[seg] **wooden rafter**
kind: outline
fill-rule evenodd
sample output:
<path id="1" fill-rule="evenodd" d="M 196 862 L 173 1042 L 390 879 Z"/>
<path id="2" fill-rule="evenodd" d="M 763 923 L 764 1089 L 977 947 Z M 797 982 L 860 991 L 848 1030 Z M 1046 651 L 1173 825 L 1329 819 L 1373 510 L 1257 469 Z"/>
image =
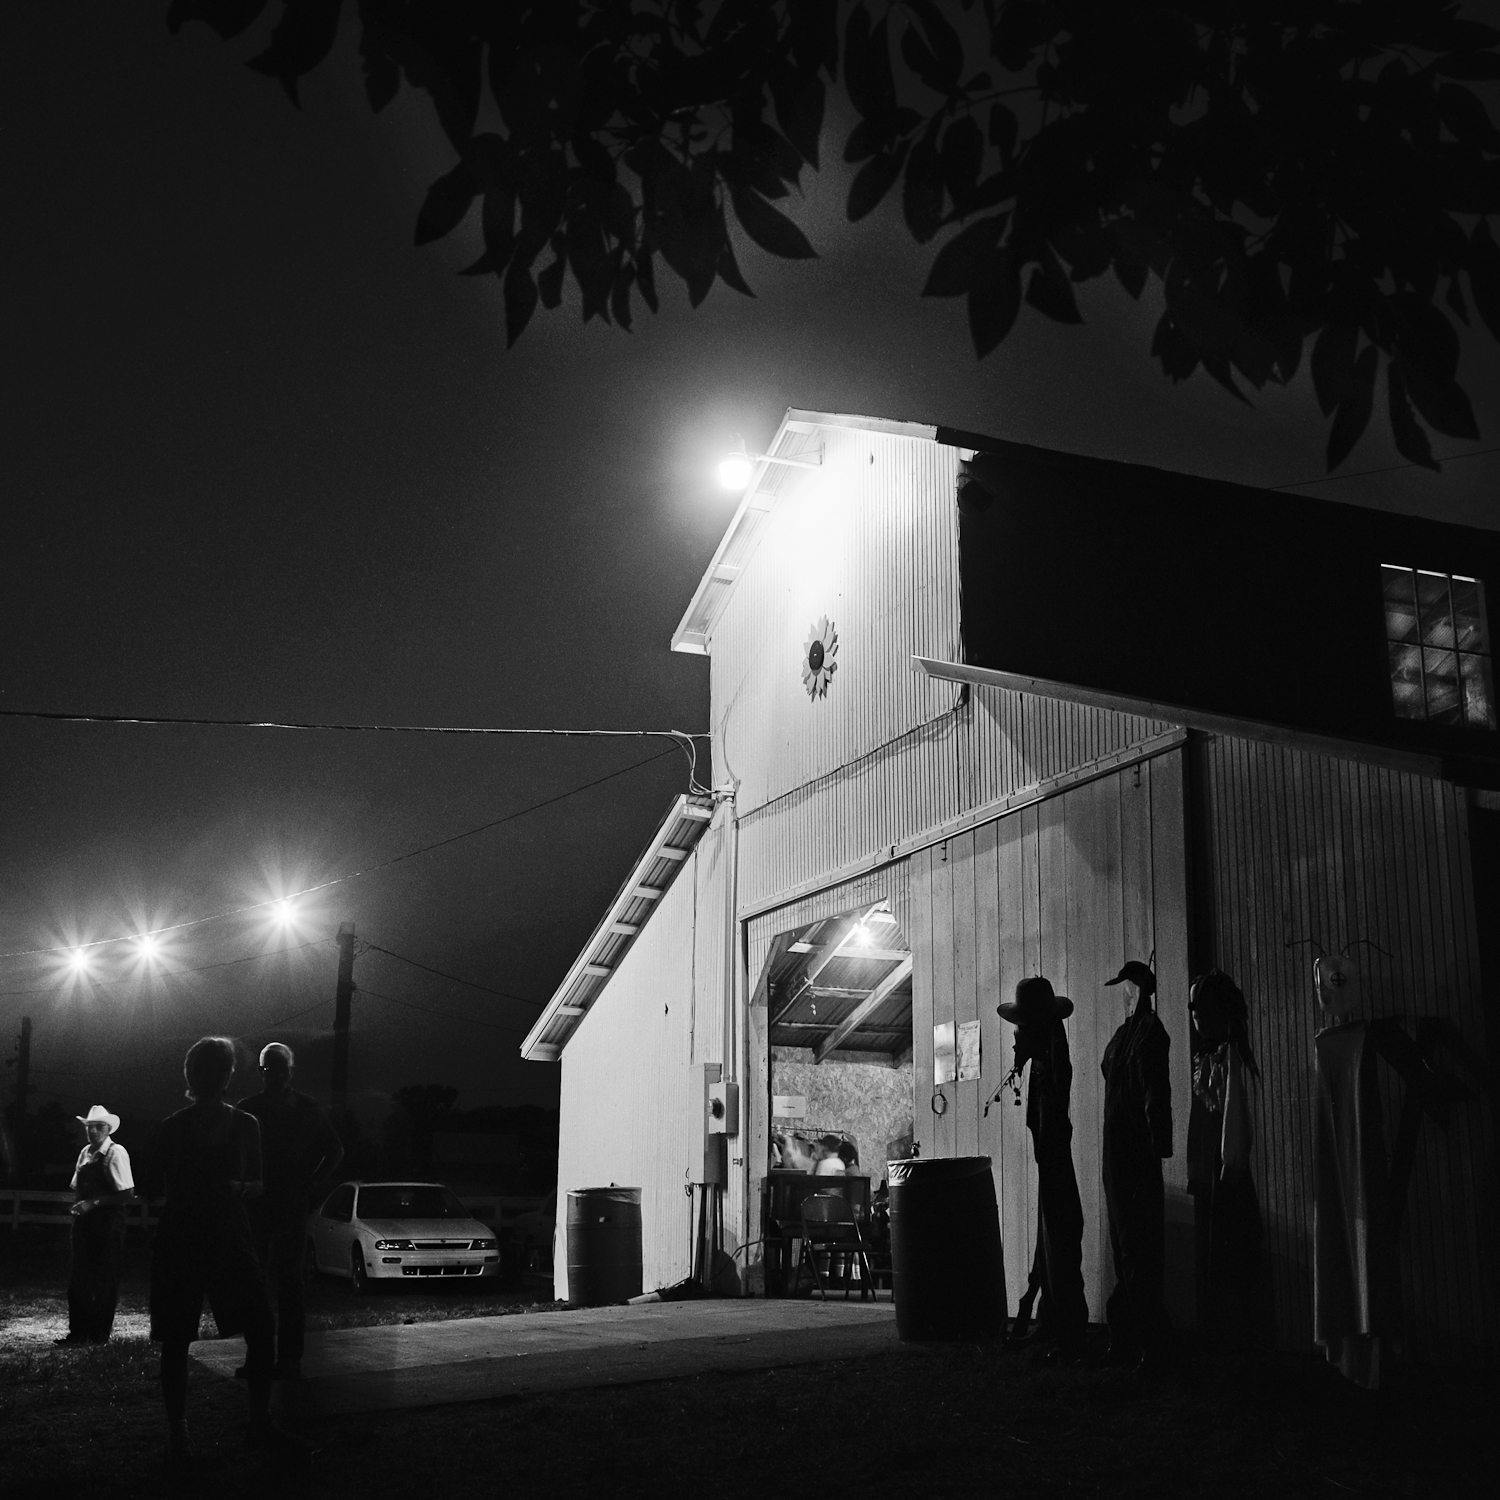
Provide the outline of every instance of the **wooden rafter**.
<path id="1" fill-rule="evenodd" d="M 814 1062 L 822 1062 L 827 1055 L 858 1029 L 893 992 L 912 975 L 913 956 L 908 952 L 892 971 L 885 976 L 848 1017 L 841 1021 L 815 1049 Z"/>
<path id="2" fill-rule="evenodd" d="M 855 927 L 883 905 L 882 900 L 837 920 L 832 940 L 818 945 L 802 972 L 802 982 L 769 1023 L 772 1027 L 787 1014 L 806 990 L 813 988 L 818 974 L 839 955 L 838 951 Z"/>

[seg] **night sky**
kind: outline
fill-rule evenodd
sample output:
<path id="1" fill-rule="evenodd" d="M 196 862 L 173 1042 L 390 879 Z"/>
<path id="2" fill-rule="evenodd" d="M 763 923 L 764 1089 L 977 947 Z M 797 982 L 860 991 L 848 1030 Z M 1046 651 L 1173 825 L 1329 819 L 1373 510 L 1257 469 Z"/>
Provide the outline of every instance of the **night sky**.
<path id="1" fill-rule="evenodd" d="M 1158 308 L 1096 282 L 1081 291 L 1088 326 L 1061 330 L 1028 310 L 998 355 L 976 364 L 960 304 L 919 299 L 929 253 L 911 248 L 893 205 L 860 227 L 844 223 L 838 125 L 824 144 L 832 163 L 793 210 L 823 258 L 791 266 L 740 245 L 755 301 L 719 287 L 696 313 L 676 285 L 631 334 L 581 320 L 573 297 L 506 352 L 498 283 L 454 276 L 476 254 L 474 229 L 418 252 L 411 231 L 426 183 L 449 165 L 449 148 L 412 95 L 374 118 L 365 104 L 347 29 L 334 62 L 304 84 L 302 111 L 242 63 L 257 40 L 225 45 L 203 26 L 169 37 L 161 5 L 15 0 L 6 8 L 0 177 L 6 185 L 0 483 L 6 502 L 0 707 L 12 710 L 443 725 L 706 730 L 707 663 L 668 652 L 668 640 L 734 508 L 711 469 L 736 432 L 756 451 L 789 405 L 941 423 L 1049 446 L 1268 485 L 1319 477 L 1325 433 L 1306 380 L 1241 406 L 1202 375 L 1174 390 L 1145 356 Z M 0 947 L 6 954 L 195 920 L 363 869 L 623 771 L 609 780 L 489 831 L 335 886 L 303 904 L 296 931 L 280 936 L 255 912 L 186 929 L 147 973 L 122 949 L 100 949 L 93 983 L 59 979 L 56 957 L 0 958 L 0 1053 L 9 1054 L 21 1015 L 33 1018 L 35 1099 L 149 1115 L 175 1107 L 183 1048 L 205 1030 L 293 1042 L 312 1090 L 325 1091 L 339 921 L 379 947 L 539 1003 L 548 997 L 674 795 L 686 788 L 686 761 L 659 741 L 532 741 L 76 724 L 0 719 Z M 371 950 L 358 957 L 351 1091 L 369 1116 L 403 1083 L 450 1082 L 464 1105 L 556 1101 L 557 1066 L 521 1063 L 516 1048 L 537 1008 L 446 981 Z M 1314 485 L 1308 493 L 1496 526 L 1500 454 Z M 1440 455 L 1496 445 L 1500 357 L 1476 339 L 1462 370 L 1484 433 L 1478 445 L 1437 439 Z M 1380 415 L 1344 470 L 1400 465 Z"/>

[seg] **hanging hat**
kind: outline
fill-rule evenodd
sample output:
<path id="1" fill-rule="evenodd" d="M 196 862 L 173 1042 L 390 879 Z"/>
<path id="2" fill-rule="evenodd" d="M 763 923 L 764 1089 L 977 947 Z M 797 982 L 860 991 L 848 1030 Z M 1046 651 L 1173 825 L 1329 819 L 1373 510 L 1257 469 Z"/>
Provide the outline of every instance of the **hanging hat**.
<path id="1" fill-rule="evenodd" d="M 1135 982 L 1143 994 L 1154 994 L 1156 989 L 1156 977 L 1147 964 L 1134 960 L 1129 960 L 1124 963 L 1119 973 L 1112 979 L 1105 982 L 1107 986 L 1117 985 L 1127 980 Z"/>
<path id="2" fill-rule="evenodd" d="M 74 1117 L 86 1125 L 103 1124 L 111 1135 L 118 1129 L 120 1122 L 120 1117 L 109 1112 L 101 1105 L 94 1105 L 86 1116 Z"/>
<path id="3" fill-rule="evenodd" d="M 1000 1004 L 996 1009 L 1001 1018 L 1013 1024 L 1036 1024 L 1053 1019 L 1060 1020 L 1070 1016 L 1074 1008 L 1072 1001 L 1066 997 L 1056 995 L 1049 980 L 1043 976 L 1034 976 L 1018 982 L 1014 1001 Z"/>

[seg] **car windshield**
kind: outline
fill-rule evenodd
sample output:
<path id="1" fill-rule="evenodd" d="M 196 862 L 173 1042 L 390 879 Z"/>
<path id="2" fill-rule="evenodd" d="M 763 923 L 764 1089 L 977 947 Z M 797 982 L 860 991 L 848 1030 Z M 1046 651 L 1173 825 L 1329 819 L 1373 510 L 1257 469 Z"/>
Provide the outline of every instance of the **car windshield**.
<path id="1" fill-rule="evenodd" d="M 413 1219 L 470 1218 L 470 1214 L 451 1192 L 439 1185 L 377 1185 L 360 1187 L 357 1212 L 361 1219 Z"/>

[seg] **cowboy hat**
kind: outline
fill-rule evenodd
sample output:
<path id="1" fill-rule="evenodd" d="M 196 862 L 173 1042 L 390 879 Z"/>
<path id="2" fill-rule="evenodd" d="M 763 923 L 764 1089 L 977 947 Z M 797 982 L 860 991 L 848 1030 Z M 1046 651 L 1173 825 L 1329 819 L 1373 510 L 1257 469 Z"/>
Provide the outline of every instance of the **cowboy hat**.
<path id="1" fill-rule="evenodd" d="M 1017 983 L 1014 1001 L 1000 1004 L 996 1009 L 1001 1018 L 1015 1025 L 1034 1024 L 1053 1019 L 1061 1020 L 1072 1014 L 1074 1007 L 1072 1001 L 1066 997 L 1056 995 L 1049 980 L 1042 976 L 1032 976 Z"/>
<path id="2" fill-rule="evenodd" d="M 1106 986 L 1117 985 L 1127 980 L 1134 982 L 1144 994 L 1153 994 L 1156 989 L 1156 977 L 1147 964 L 1134 960 L 1125 961 L 1117 976 L 1105 982 Z"/>
<path id="3" fill-rule="evenodd" d="M 117 1131 L 120 1124 L 120 1117 L 109 1112 L 101 1105 L 93 1105 L 86 1116 L 75 1117 L 82 1123 L 89 1125 L 100 1124 L 105 1126 L 108 1132 L 112 1134 Z"/>

